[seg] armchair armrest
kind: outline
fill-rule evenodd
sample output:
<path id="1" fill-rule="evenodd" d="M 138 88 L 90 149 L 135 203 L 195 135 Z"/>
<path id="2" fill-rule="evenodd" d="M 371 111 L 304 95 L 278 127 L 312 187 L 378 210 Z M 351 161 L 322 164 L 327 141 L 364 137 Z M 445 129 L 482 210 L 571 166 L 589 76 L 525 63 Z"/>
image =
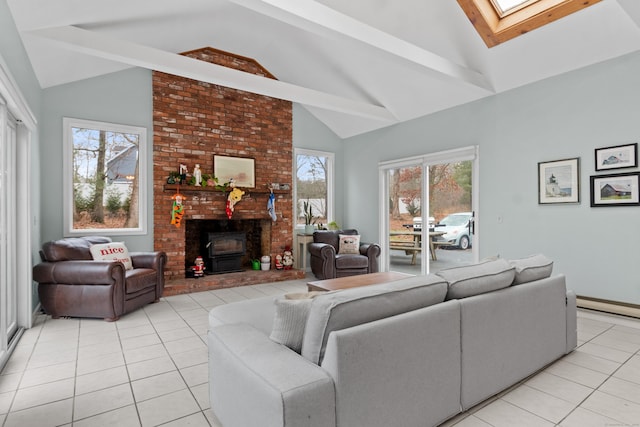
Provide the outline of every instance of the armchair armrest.
<path id="1" fill-rule="evenodd" d="M 163 269 L 166 262 L 167 257 L 165 253 L 157 251 L 159 252 L 131 252 L 130 255 L 132 262 L 133 268 L 147 268 L 156 270 Z"/>
<path id="2" fill-rule="evenodd" d="M 378 261 L 381 251 L 380 246 L 376 243 L 362 243 L 360 246 L 360 254 L 367 256 L 368 260 L 368 273 L 375 273 L 379 271 L 379 266 Z"/>
<path id="3" fill-rule="evenodd" d="M 209 352 L 209 382 L 211 407 L 223 425 L 230 427 L 239 426 L 286 426 L 335 427 L 335 391 L 332 378 L 325 370 L 286 347 L 271 340 L 264 334 L 248 324 L 237 323 L 218 326 L 210 329 L 208 334 Z"/>
<path id="4" fill-rule="evenodd" d="M 318 279 L 330 279 L 336 277 L 335 259 L 336 255 L 336 249 L 331 244 L 315 242 L 308 244 L 308 250 L 310 254 L 310 264 L 312 272 Z"/>
<path id="5" fill-rule="evenodd" d="M 79 260 L 75 261 L 43 262 L 33 267 L 33 279 L 39 283 L 82 285 L 92 284 L 99 285 L 111 285 L 119 282 L 124 284 L 125 271 L 124 266 L 121 262 L 105 261 L 96 261 Z"/>
<path id="6" fill-rule="evenodd" d="M 325 243 L 314 243 L 308 243 L 308 250 L 311 256 L 316 256 L 325 259 L 334 259 L 336 254 L 336 250 L 332 245 Z"/>

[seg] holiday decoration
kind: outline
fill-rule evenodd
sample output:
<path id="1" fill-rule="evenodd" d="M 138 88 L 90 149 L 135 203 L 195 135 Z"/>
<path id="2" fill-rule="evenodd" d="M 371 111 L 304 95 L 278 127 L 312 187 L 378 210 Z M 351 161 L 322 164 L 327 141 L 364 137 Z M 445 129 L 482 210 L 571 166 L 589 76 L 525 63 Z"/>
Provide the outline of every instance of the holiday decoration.
<path id="1" fill-rule="evenodd" d="M 181 221 L 184 211 L 184 205 L 183 207 L 184 196 L 177 191 L 175 195 L 172 196 L 173 203 L 171 217 L 171 224 L 176 226 L 179 229 Z"/>
<path id="2" fill-rule="evenodd" d="M 204 273 L 204 271 L 206 268 L 204 264 L 203 258 L 200 256 L 196 257 L 194 264 L 196 264 L 195 265 L 191 267 L 194 277 L 197 278 L 203 277 Z"/>
<path id="3" fill-rule="evenodd" d="M 274 222 L 277 220 L 277 217 L 275 209 L 275 196 L 273 192 L 271 190 L 267 204 L 267 210 L 269 214 Z"/>
<path id="4" fill-rule="evenodd" d="M 237 188 L 233 188 L 233 190 L 229 193 L 226 204 L 226 213 L 228 218 L 231 219 L 234 211 L 234 207 L 236 203 L 240 201 L 245 192 Z"/>
<path id="5" fill-rule="evenodd" d="M 291 251 L 290 251 L 287 247 L 283 253 L 282 260 L 282 264 L 285 270 L 291 270 L 294 262 L 294 259 Z"/>

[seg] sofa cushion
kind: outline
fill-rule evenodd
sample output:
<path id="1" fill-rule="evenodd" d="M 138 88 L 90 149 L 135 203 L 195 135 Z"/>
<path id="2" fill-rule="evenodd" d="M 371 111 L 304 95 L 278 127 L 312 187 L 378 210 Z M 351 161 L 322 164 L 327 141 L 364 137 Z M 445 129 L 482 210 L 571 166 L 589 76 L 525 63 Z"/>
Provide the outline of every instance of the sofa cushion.
<path id="1" fill-rule="evenodd" d="M 360 235 L 348 235 L 340 234 L 339 237 L 339 247 L 338 254 L 359 254 L 360 239 Z"/>
<path id="2" fill-rule="evenodd" d="M 333 292 L 328 292 L 313 299 L 305 329 L 302 345 L 301 355 L 316 364 L 321 364 L 329 334 L 335 330 L 339 330 L 406 312 L 442 302 L 447 292 L 447 283 L 442 279 L 433 275 L 412 277 L 382 284 L 354 288 Z"/>
<path id="3" fill-rule="evenodd" d="M 551 275 L 553 267 L 553 261 L 541 254 L 537 254 L 525 258 L 512 260 L 508 262 L 515 267 L 515 276 L 513 285 L 516 285 L 546 278 Z"/>
<path id="4" fill-rule="evenodd" d="M 221 304 L 212 308 L 209 313 L 209 329 L 225 324 L 242 323 L 248 324 L 260 331 L 268 338 L 272 330 L 275 314 L 274 301 L 277 297 L 271 296 L 255 298 L 226 304 L 221 300 L 217 303 Z"/>
<path id="5" fill-rule="evenodd" d="M 323 292 L 309 292 L 303 293 L 286 294 L 275 299 L 275 317 L 273 323 L 273 328 L 270 335 L 271 339 L 290 348 L 300 354 L 304 331 L 310 307 L 313 298 Z"/>
<path id="6" fill-rule="evenodd" d="M 480 294 L 508 287 L 513 282 L 515 274 L 515 268 L 503 259 L 497 259 L 484 262 L 477 264 L 452 268 L 439 271 L 436 274 L 446 280 L 448 284 L 447 300 L 466 297 Z"/>
<path id="7" fill-rule="evenodd" d="M 122 262 L 124 265 L 126 270 L 130 270 L 133 268 L 132 261 L 127 248 L 123 242 L 109 242 L 111 243 L 94 244 L 90 246 L 89 250 L 94 260 L 105 261 L 115 261 Z"/>

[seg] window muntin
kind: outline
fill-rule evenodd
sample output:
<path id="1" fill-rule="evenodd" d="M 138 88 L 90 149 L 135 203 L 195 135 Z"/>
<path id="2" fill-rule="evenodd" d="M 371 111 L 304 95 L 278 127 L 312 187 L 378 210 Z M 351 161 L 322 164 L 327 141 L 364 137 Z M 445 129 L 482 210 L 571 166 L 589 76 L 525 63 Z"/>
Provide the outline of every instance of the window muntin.
<path id="1" fill-rule="evenodd" d="M 294 207 L 296 219 L 295 223 L 296 227 L 303 227 L 305 223 L 303 206 L 305 202 L 310 204 L 316 225 L 326 225 L 334 220 L 334 193 L 333 189 L 334 173 L 334 153 L 303 149 L 295 149 L 295 165 L 296 169 L 295 184 Z"/>
<path id="2" fill-rule="evenodd" d="M 64 118 L 64 142 L 65 146 L 64 169 L 64 194 L 65 198 L 64 227 L 65 236 L 94 234 L 111 235 L 142 234 L 146 233 L 146 128 L 69 118 Z"/>

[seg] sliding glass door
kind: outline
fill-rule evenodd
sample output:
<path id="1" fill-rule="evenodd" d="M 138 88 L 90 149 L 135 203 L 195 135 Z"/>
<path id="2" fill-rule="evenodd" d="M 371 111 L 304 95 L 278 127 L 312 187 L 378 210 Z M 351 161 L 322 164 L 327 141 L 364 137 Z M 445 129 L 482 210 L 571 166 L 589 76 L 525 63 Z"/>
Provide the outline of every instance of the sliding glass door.
<path id="1" fill-rule="evenodd" d="M 17 316 L 18 298 L 15 262 L 15 251 L 16 231 L 16 186 L 14 181 L 16 161 L 16 142 L 17 128 L 15 119 L 7 112 L 6 105 L 0 102 L 0 123 L 2 127 L 0 131 L 0 329 L 0 355 L 4 354 L 8 349 L 9 344 L 16 333 L 18 328 Z"/>
<path id="2" fill-rule="evenodd" d="M 478 240 L 476 207 L 478 202 L 473 183 L 477 174 L 477 156 L 475 147 L 380 163 L 380 177 L 383 206 L 381 230 L 383 245 L 383 265 L 389 271 L 397 271 L 413 274 L 425 274 L 445 268 L 472 263 L 476 258 L 475 246 Z"/>

